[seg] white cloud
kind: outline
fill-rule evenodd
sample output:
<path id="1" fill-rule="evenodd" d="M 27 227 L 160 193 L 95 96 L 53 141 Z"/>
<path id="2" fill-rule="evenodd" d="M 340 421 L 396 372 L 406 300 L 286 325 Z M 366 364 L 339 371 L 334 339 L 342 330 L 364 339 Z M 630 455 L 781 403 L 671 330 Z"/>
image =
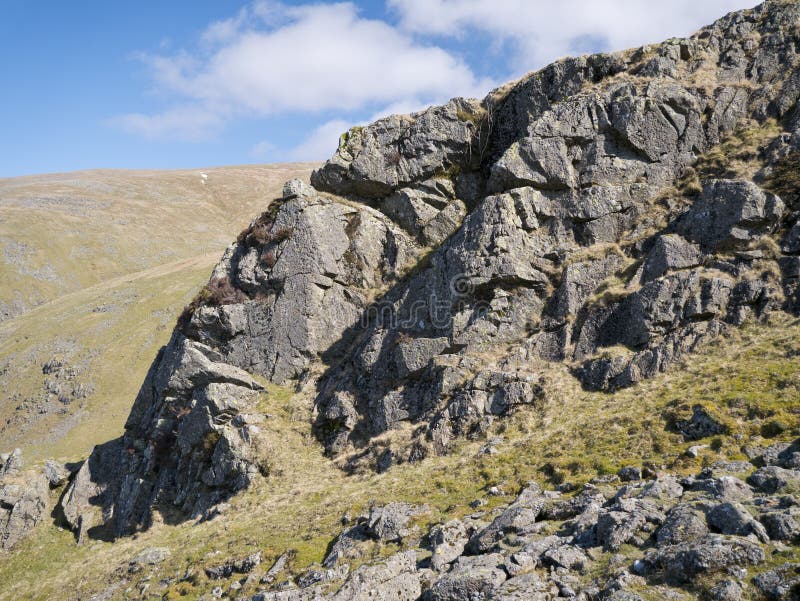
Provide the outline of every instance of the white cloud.
<path id="1" fill-rule="evenodd" d="M 257 143 L 251 148 L 250 153 L 251 157 L 258 160 L 264 160 L 270 157 L 271 153 L 276 150 L 276 146 L 271 142 L 267 140 L 264 140 Z"/>
<path id="2" fill-rule="evenodd" d="M 183 106 L 170 109 L 160 113 L 154 114 L 131 113 L 118 116 L 110 120 L 110 124 L 128 133 L 135 134 L 148 139 L 179 139 L 189 141 L 199 141 L 208 139 L 220 131 L 224 124 L 222 117 L 201 107 L 191 106 Z"/>
<path id="3" fill-rule="evenodd" d="M 462 37 L 472 31 L 483 31 L 493 37 L 513 44 L 517 69 L 532 70 L 562 56 L 581 53 L 601 47 L 605 50 L 619 50 L 644 44 L 659 42 L 668 37 L 685 36 L 730 11 L 754 6 L 758 0 L 672 0 L 666 3 L 649 0 L 561 0 L 557 2 L 546 0 L 414 0 L 387 0 L 387 4 L 399 15 L 401 28 L 415 33 L 453 37 Z"/>
<path id="4" fill-rule="evenodd" d="M 434 103 L 459 95 L 483 95 L 494 83 L 476 77 L 465 62 L 436 46 L 422 44 L 412 35 L 403 32 L 383 21 L 362 18 L 352 3 L 289 6 L 272 2 L 256 2 L 229 19 L 212 23 L 201 36 L 202 48 L 198 51 L 144 57 L 159 93 L 224 121 L 237 116 L 257 116 L 330 110 L 351 111 L 400 103 Z M 159 125 L 167 132 L 183 128 L 170 120 L 186 121 L 179 111 L 168 110 L 158 115 L 135 115 L 122 118 L 130 130 L 140 130 L 155 135 Z"/>
<path id="5" fill-rule="evenodd" d="M 330 120 L 315 128 L 307 138 L 300 144 L 291 150 L 288 155 L 291 160 L 300 161 L 309 161 L 326 160 L 331 157 L 338 145 L 339 136 L 355 124 L 342 120 Z"/>

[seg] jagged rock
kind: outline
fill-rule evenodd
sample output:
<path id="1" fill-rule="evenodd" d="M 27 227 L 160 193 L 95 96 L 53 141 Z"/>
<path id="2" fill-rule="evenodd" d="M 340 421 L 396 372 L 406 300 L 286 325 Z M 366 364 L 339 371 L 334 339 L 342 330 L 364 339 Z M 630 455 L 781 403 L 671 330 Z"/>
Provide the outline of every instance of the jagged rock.
<path id="1" fill-rule="evenodd" d="M 468 551 L 475 554 L 481 554 L 489 551 L 509 533 L 524 535 L 530 532 L 536 522 L 536 519 L 546 502 L 546 498 L 541 495 L 541 489 L 536 485 L 532 485 L 522 491 L 513 503 L 496 518 L 490 525 L 476 533 L 470 538 L 467 547 Z"/>
<path id="2" fill-rule="evenodd" d="M 754 519 L 750 513 L 740 503 L 732 503 L 728 502 L 717 505 L 709 510 L 707 515 L 709 524 L 718 531 L 724 534 L 732 534 L 742 536 L 753 534 L 763 542 L 769 542 L 769 537 L 763 525 Z"/>
<path id="3" fill-rule="evenodd" d="M 800 592 L 800 564 L 792 563 L 786 563 L 774 569 L 757 575 L 752 581 L 758 591 L 771 601 L 777 601 L 787 599 L 794 600 Z"/>
<path id="4" fill-rule="evenodd" d="M 642 479 L 642 472 L 641 468 L 633 466 L 627 466 L 619 470 L 618 475 L 621 481 L 626 482 L 638 481 Z"/>
<path id="5" fill-rule="evenodd" d="M 292 551 L 288 551 L 281 554 L 274 562 L 267 572 L 261 577 L 260 582 L 263 584 L 269 584 L 275 581 L 275 579 L 287 566 L 294 554 Z M 328 568 L 333 566 L 324 566 Z"/>
<path id="6" fill-rule="evenodd" d="M 551 520 L 562 520 L 574 517 L 584 512 L 590 507 L 600 508 L 606 501 L 606 497 L 593 485 L 586 485 L 582 491 L 575 496 L 567 500 L 547 503 L 542 510 L 541 514 L 543 518 Z"/>
<path id="7" fill-rule="evenodd" d="M 708 338 L 716 336 L 721 329 L 719 318 L 724 317 L 731 294 L 731 283 L 721 278 L 702 280 L 700 271 L 694 270 L 686 272 L 678 272 L 653 281 L 626 297 L 611 310 L 599 309 L 587 316 L 575 347 L 579 359 L 607 346 L 624 345 L 632 349 L 645 349 L 634 352 L 630 357 L 592 359 L 585 364 L 580 374 L 584 383 L 591 388 L 605 390 L 626 386 L 662 371 L 675 360 Z"/>
<path id="8" fill-rule="evenodd" d="M 768 466 L 759 469 L 746 480 L 754 487 L 768 494 L 774 494 L 783 491 L 793 491 L 800 490 L 800 470 L 791 470 L 782 468 L 775 466 Z"/>
<path id="9" fill-rule="evenodd" d="M 698 575 L 721 571 L 731 567 L 756 565 L 765 561 L 765 555 L 760 546 L 745 539 L 737 538 L 726 538 L 715 534 L 693 541 L 654 549 L 646 554 L 645 560 L 652 569 L 663 572 L 668 580 L 678 583 L 691 583 Z"/>
<path id="10" fill-rule="evenodd" d="M 467 211 L 464 202 L 456 197 L 456 191 L 451 179 L 439 176 L 398 190 L 381 201 L 381 211 L 390 217 L 412 236 L 425 245 L 431 246 L 440 244 L 460 226 Z"/>
<path id="11" fill-rule="evenodd" d="M 707 593 L 707 598 L 711 601 L 741 601 L 744 597 L 744 591 L 741 585 L 735 581 L 726 579 L 713 586 Z"/>
<path id="12" fill-rule="evenodd" d="M 381 198 L 398 189 L 446 172 L 453 167 L 469 168 L 477 124 L 483 111 L 477 101 L 454 99 L 444 106 L 434 107 L 410 116 L 394 115 L 383 119 L 366 128 L 353 128 L 341 137 L 339 147 L 332 159 L 312 174 L 311 183 L 316 189 L 341 194 L 354 194 L 365 197 Z M 474 158 L 478 159 L 477 150 Z"/>
<path id="13" fill-rule="evenodd" d="M 682 498 L 684 492 L 684 488 L 676 477 L 670 474 L 662 473 L 657 475 L 656 479 L 646 484 L 642 491 L 640 497 L 645 498 L 664 499 L 669 500 Z"/>
<path id="14" fill-rule="evenodd" d="M 564 269 L 559 287 L 551 299 L 546 313 L 559 321 L 571 316 L 576 316 L 587 301 L 598 287 L 600 283 L 616 271 L 622 263 L 622 258 L 616 255 L 612 255 L 602 259 L 570 263 Z"/>
<path id="15" fill-rule="evenodd" d="M 70 477 L 70 471 L 64 465 L 53 460 L 47 460 L 44 465 L 43 472 L 51 488 L 56 488 L 62 485 Z"/>
<path id="16" fill-rule="evenodd" d="M 260 449 L 259 385 L 251 373 L 283 385 L 291 380 L 314 387 L 314 431 L 332 456 L 359 448 L 346 462 L 354 470 L 360 461 L 383 469 L 449 450 L 454 436 L 480 436 L 494 420 L 524 405 L 545 409 L 536 360 L 565 361 L 587 388 L 609 391 L 653 376 L 733 326 L 775 310 L 800 308 L 800 259 L 774 254 L 779 229 L 785 252 L 794 253 L 796 214 L 789 214 L 769 178 L 798 147 L 800 80 L 795 64 L 797 8 L 790 3 L 770 2 L 724 18 L 691 38 L 626 53 L 583 56 L 559 61 L 479 100 L 457 99 L 410 116 L 392 116 L 344 134 L 334 157 L 312 175 L 312 187 L 293 180 L 226 252 L 200 296 L 187 309 L 167 346 L 156 359 L 135 402 L 122 438 L 97 447 L 67 488 L 62 506 L 64 517 L 82 535 L 131 533 L 152 523 L 152 509 L 171 505 L 183 517 L 210 517 L 209 509 L 269 470 Z M 613 548 L 627 540 L 639 545 L 663 518 L 644 501 L 673 505 L 685 489 L 672 477 L 628 489 L 607 505 L 592 492 L 558 504 L 537 491 L 519 499 L 469 540 L 470 553 L 490 551 L 511 533 L 518 538 L 531 536 L 540 513 L 575 518 L 569 526 L 579 536 Z M 790 129 L 764 148 L 765 169 L 755 180 L 705 180 L 699 197 L 683 186 L 698 158 L 743 124 L 764 124 L 769 119 Z M 347 555 L 347 541 L 359 534 L 394 542 L 405 537 L 406 516 L 380 508 L 331 551 L 333 565 Z M 669 536 L 679 560 L 702 572 L 706 552 L 736 560 L 752 550 L 705 536 L 681 543 Z M 739 480 L 704 476 L 684 481 L 686 491 L 698 498 L 728 503 L 752 498 L 752 490 Z M 797 481 L 797 453 L 752 475 L 750 482 L 763 492 L 792 491 Z M 687 439 L 716 435 L 724 425 L 697 411 L 682 427 Z M 375 438 L 406 423 L 415 424 L 412 445 L 388 448 Z M 798 203 L 789 190 L 786 201 L 795 212 Z M 422 244 L 433 246 L 422 262 Z"/>
<path id="17" fill-rule="evenodd" d="M 572 571 L 582 572 L 588 567 L 590 560 L 585 551 L 578 547 L 567 545 L 562 545 L 545 551 L 542 556 L 543 563 L 547 566 L 551 566 L 557 568 L 563 568 Z"/>
<path id="18" fill-rule="evenodd" d="M 106 527 L 114 534 L 120 535 L 150 524 L 152 506 L 157 502 L 169 502 L 189 515 L 200 516 L 212 505 L 246 486 L 260 472 L 251 443 L 259 430 L 253 425 L 236 425 L 235 417 L 251 409 L 263 387 L 244 371 L 222 362 L 219 353 L 176 332 L 151 369 L 128 418 L 124 438 L 96 447 L 70 484 L 61 503 L 66 521 L 82 536 L 94 527 Z"/>
<path id="19" fill-rule="evenodd" d="M 687 420 L 676 420 L 675 425 L 676 430 L 682 434 L 687 441 L 694 440 L 698 440 L 719 434 L 724 433 L 727 429 L 712 417 L 702 405 L 695 405 L 692 410 L 692 417 Z"/>
<path id="20" fill-rule="evenodd" d="M 22 457 L 22 451 L 18 448 L 10 453 L 6 453 L 0 454 L 0 476 L 13 472 L 21 470 L 24 464 Z"/>
<path id="21" fill-rule="evenodd" d="M 784 237 L 781 243 L 781 251 L 786 254 L 796 254 L 800 253 L 800 222 L 796 222 L 789 230 Z"/>
<path id="22" fill-rule="evenodd" d="M 642 283 L 647 282 L 662 276 L 672 270 L 691 268 L 700 265 L 702 258 L 702 253 L 698 245 L 691 244 L 677 234 L 666 234 L 656 238 L 654 245 L 643 265 L 642 272 Z"/>
<path id="23" fill-rule="evenodd" d="M 667 514 L 663 524 L 657 533 L 657 541 L 659 546 L 668 546 L 691 542 L 704 537 L 709 533 L 705 517 L 697 508 L 684 504 L 679 504 L 672 508 Z"/>
<path id="24" fill-rule="evenodd" d="M 655 504 L 646 499 L 628 498 L 623 497 L 617 499 L 611 506 L 596 509 L 593 514 L 584 514 L 582 520 L 575 524 L 574 531 L 576 539 L 583 545 L 592 546 L 602 546 L 605 551 L 616 551 L 625 543 L 636 541 L 637 536 L 649 524 L 659 525 L 664 522 L 665 517 Z"/>
<path id="25" fill-rule="evenodd" d="M 558 589 L 553 583 L 543 578 L 538 573 L 528 573 L 510 579 L 503 583 L 494 593 L 490 598 L 495 601 L 549 601 L 558 595 Z"/>
<path id="26" fill-rule="evenodd" d="M 420 578 L 416 571 L 416 559 L 414 551 L 406 551 L 389 557 L 383 564 L 362 566 L 352 572 L 342 587 L 331 599 L 336 601 L 416 601 L 422 592 Z"/>
<path id="27" fill-rule="evenodd" d="M 252 572 L 261 562 L 261 553 L 257 552 L 238 560 L 231 560 L 223 564 L 205 568 L 206 576 L 211 579 L 229 578 L 233 573 L 244 574 Z"/>
<path id="28" fill-rule="evenodd" d="M 396 502 L 380 507 L 375 507 L 370 510 L 365 526 L 365 530 L 368 535 L 383 542 L 398 542 L 410 535 L 411 531 L 407 526 L 412 517 L 428 511 L 427 506 L 416 506 L 405 503 Z"/>
<path id="29" fill-rule="evenodd" d="M 698 201 L 690 208 L 679 225 L 680 231 L 690 239 L 699 243 L 705 248 L 713 250 L 726 250 L 746 248 L 747 244 L 763 234 L 772 232 L 783 214 L 784 204 L 777 196 L 765 192 L 752 182 L 737 180 L 716 180 L 706 184 Z"/>
<path id="30" fill-rule="evenodd" d="M 796 469 L 800 468 L 800 441 L 795 441 L 791 443 L 780 443 L 771 445 L 753 458 L 760 460 L 765 466 L 776 466 L 788 469 Z"/>
<path id="31" fill-rule="evenodd" d="M 314 594 L 315 598 L 318 595 L 320 588 L 327 588 L 327 585 L 340 581 L 349 574 L 349 565 L 342 565 L 335 568 L 328 569 L 324 569 L 318 564 L 313 564 L 296 578 L 297 584 L 300 588 Z"/>
<path id="32" fill-rule="evenodd" d="M 745 502 L 753 498 L 753 491 L 747 484 L 738 478 L 731 476 L 722 476 L 718 478 L 706 477 L 687 479 L 685 482 L 687 488 L 694 491 L 700 491 L 715 499 L 722 501 L 737 502 Z"/>
<path id="33" fill-rule="evenodd" d="M 3 473 L 0 477 L 0 547 L 5 550 L 10 549 L 29 534 L 44 518 L 48 507 L 49 499 L 49 483 L 43 474 L 35 472 L 21 472 L 21 453 L 15 452 L 5 461 Z"/>
<path id="34" fill-rule="evenodd" d="M 465 525 L 459 520 L 455 519 L 443 524 L 437 525 L 432 528 L 429 537 L 432 548 L 431 565 L 434 570 L 440 571 L 462 554 L 469 539 Z"/>
<path id="35" fill-rule="evenodd" d="M 335 203 L 310 192 L 304 195 L 275 201 L 276 207 L 255 221 L 239 242 L 228 250 L 212 276 L 211 282 L 227 281 L 239 292 L 239 298 L 201 306 L 192 314 L 186 329 L 188 336 L 219 349 L 225 362 L 269 378 L 278 383 L 301 374 L 311 361 L 336 343 L 343 344 L 342 338 L 357 324 L 367 306 L 367 300 L 356 289 L 380 287 L 388 279 L 395 276 L 415 255 L 414 245 L 407 235 L 388 218 L 374 209 Z"/>
<path id="36" fill-rule="evenodd" d="M 770 539 L 775 540 L 791 542 L 796 540 L 800 535 L 800 516 L 792 514 L 788 512 L 771 512 L 764 515 L 760 518 L 765 527 Z"/>
<path id="37" fill-rule="evenodd" d="M 327 568 L 333 568 L 341 561 L 345 559 L 354 559 L 360 556 L 363 552 L 363 543 L 372 539 L 371 538 L 364 523 L 359 523 L 342 531 L 333 543 L 323 561 L 323 566 Z"/>
<path id="38" fill-rule="evenodd" d="M 449 572 L 437 579 L 423 595 L 420 601 L 459 601 L 465 599 L 490 599 L 497 589 L 505 582 L 507 577 L 501 566 L 503 559 L 501 554 L 491 554 L 474 557 L 461 557 L 454 563 Z"/>

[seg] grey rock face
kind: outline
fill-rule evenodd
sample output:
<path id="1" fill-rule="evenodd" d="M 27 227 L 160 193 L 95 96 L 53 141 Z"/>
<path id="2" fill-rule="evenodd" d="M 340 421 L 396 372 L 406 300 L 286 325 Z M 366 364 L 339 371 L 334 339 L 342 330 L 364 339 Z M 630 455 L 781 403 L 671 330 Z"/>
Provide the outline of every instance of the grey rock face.
<path id="1" fill-rule="evenodd" d="M 773 231 L 782 215 L 785 207 L 781 199 L 760 189 L 754 183 L 745 181 L 715 180 L 706 185 L 698 201 L 692 206 L 679 223 L 678 228 L 691 240 L 697 241 L 709 250 L 726 250 L 746 248 L 748 244 L 759 236 Z"/>
<path id="2" fill-rule="evenodd" d="M 126 434 L 120 439 L 97 447 L 81 468 L 65 493 L 62 508 L 68 523 L 82 535 L 96 527 L 106 527 L 114 534 L 120 535 L 148 525 L 151 519 L 151 507 L 157 503 L 167 502 L 190 515 L 199 516 L 213 504 L 246 486 L 259 470 L 251 443 L 259 430 L 245 418 L 257 401 L 261 386 L 244 371 L 222 362 L 216 351 L 176 333 L 148 374 L 126 424 Z M 111 523 L 103 517 L 113 515 Z"/>
<path id="3" fill-rule="evenodd" d="M 791 470 L 782 468 L 775 466 L 767 466 L 758 470 L 748 478 L 748 483 L 760 490 L 769 494 L 773 494 L 779 492 L 792 492 L 800 490 L 800 470 Z"/>
<path id="4" fill-rule="evenodd" d="M 62 510 L 70 524 L 84 534 L 105 526 L 118 535 L 148 526 L 154 505 L 171 504 L 187 516 L 202 516 L 211 505 L 247 485 L 266 466 L 258 457 L 258 385 L 252 374 L 281 385 L 291 381 L 316 386 L 313 417 L 316 434 L 331 456 L 359 448 L 358 460 L 382 470 L 449 450 L 454 437 L 480 435 L 497 418 L 523 408 L 544 409 L 544 391 L 534 363 L 539 360 L 568 362 L 586 388 L 608 391 L 650 378 L 732 327 L 779 309 L 800 310 L 800 265 L 795 248 L 796 201 L 767 192 L 768 177 L 798 144 L 800 78 L 795 71 L 797 9 L 790 3 L 770 2 L 723 19 L 690 38 L 632 52 L 563 59 L 479 100 L 456 99 L 413 115 L 389 117 L 345 133 L 333 158 L 313 174 L 310 187 L 297 180 L 229 247 L 200 297 L 187 310 L 168 345 L 154 363 L 130 414 L 123 438 L 98 447 L 67 489 Z M 744 122 L 764 124 L 768 118 L 792 128 L 765 148 L 759 181 L 722 179 L 703 182 L 700 194 L 675 191 L 694 163 Z M 595 499 L 558 509 L 594 521 L 586 531 L 610 548 L 643 538 L 658 522 L 629 508 L 595 507 Z M 468 543 L 473 553 L 491 549 L 508 534 L 527 536 L 546 504 L 535 500 L 516 503 Z M 797 464 L 765 467 L 750 479 L 760 491 L 792 490 Z M 750 488 L 705 477 L 686 487 L 721 501 L 741 501 Z M 413 444 L 400 451 L 381 448 L 375 437 L 410 423 L 415 425 Z M 404 527 L 377 515 L 362 527 L 367 536 L 396 541 Z M 698 413 L 684 427 L 686 438 L 710 436 L 720 427 Z M 650 486 L 651 498 L 681 496 L 681 486 L 664 482 Z M 738 557 L 741 549 L 720 544 L 727 554 Z"/>
<path id="5" fill-rule="evenodd" d="M 702 254 L 699 246 L 688 242 L 678 235 L 674 234 L 666 234 L 657 238 L 643 266 L 642 281 L 646 282 L 658 278 L 672 270 L 684 269 L 698 266 L 701 262 Z"/>
<path id="6" fill-rule="evenodd" d="M 757 538 L 763 542 L 769 542 L 769 537 L 766 530 L 762 524 L 755 520 L 751 514 L 739 503 L 723 503 L 712 508 L 708 513 L 708 521 L 710 525 L 718 531 L 724 534 L 735 534 L 741 536 L 745 536 L 749 534 L 754 534 Z"/>
<path id="7" fill-rule="evenodd" d="M 49 503 L 49 488 L 48 481 L 43 474 L 36 472 L 23 472 L 20 468 L 22 464 L 20 452 L 6 460 L 4 472 L 0 478 L 0 547 L 5 550 L 11 549 L 24 538 L 45 518 Z"/>
<path id="8" fill-rule="evenodd" d="M 459 520 L 452 520 L 446 523 L 438 525 L 433 527 L 429 535 L 432 547 L 431 567 L 435 570 L 440 571 L 457 558 L 463 553 L 468 541 L 467 531 L 464 524 Z"/>
<path id="9" fill-rule="evenodd" d="M 757 565 L 765 560 L 765 555 L 760 546 L 745 539 L 737 538 L 726 538 L 716 535 L 709 535 L 704 538 L 691 542 L 656 549 L 648 553 L 645 560 L 654 570 L 662 571 L 668 580 L 678 583 L 688 583 L 699 574 L 719 572 L 732 567 Z"/>
<path id="10" fill-rule="evenodd" d="M 491 549 L 509 533 L 524 535 L 532 530 L 538 516 L 547 501 L 541 494 L 541 489 L 537 486 L 533 486 L 522 491 L 515 501 L 505 510 L 487 527 L 473 535 L 469 540 L 467 548 L 472 553 L 485 553 Z"/>
<path id="11" fill-rule="evenodd" d="M 414 115 L 387 117 L 366 128 L 353 128 L 341 137 L 339 147 L 333 158 L 312 175 L 311 182 L 316 189 L 341 194 L 351 194 L 371 198 L 381 198 L 402 187 L 425 180 L 454 168 L 470 168 L 470 155 L 474 149 L 474 160 L 478 160 L 478 147 L 475 141 L 483 111 L 479 103 L 473 100 L 456 99 L 443 106 L 435 107 Z"/>
<path id="12" fill-rule="evenodd" d="M 228 281 L 241 292 L 239 302 L 201 306 L 191 317 L 185 331 L 190 337 L 219 349 L 226 362 L 281 383 L 302 373 L 313 360 L 336 344 L 341 344 L 344 333 L 358 322 L 368 303 L 360 290 L 379 288 L 388 279 L 393 277 L 414 257 L 414 247 L 408 236 L 389 219 L 373 209 L 332 202 L 316 194 L 275 201 L 277 206 L 254 222 L 238 244 L 231 247 L 215 270 L 212 281 Z"/>

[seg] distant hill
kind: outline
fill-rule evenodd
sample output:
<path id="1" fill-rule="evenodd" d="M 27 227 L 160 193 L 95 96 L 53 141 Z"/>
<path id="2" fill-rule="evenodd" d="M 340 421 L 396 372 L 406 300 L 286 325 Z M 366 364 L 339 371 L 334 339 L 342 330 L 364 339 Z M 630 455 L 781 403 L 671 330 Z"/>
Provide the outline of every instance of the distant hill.
<path id="1" fill-rule="evenodd" d="M 208 277 L 211 268 L 232 238 L 280 193 L 284 180 L 296 177 L 307 179 L 312 164 L 286 164 L 169 171 L 102 170 L 0 179 L 0 449 L 20 447 L 32 458 L 45 455 L 81 457 L 95 444 L 118 434 L 153 355 L 166 340 L 179 312 Z"/>

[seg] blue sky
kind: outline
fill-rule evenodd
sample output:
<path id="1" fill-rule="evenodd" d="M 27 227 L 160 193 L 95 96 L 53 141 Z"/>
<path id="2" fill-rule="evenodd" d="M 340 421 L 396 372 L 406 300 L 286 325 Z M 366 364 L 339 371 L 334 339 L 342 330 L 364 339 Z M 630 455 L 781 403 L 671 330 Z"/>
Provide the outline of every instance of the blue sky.
<path id="1" fill-rule="evenodd" d="M 395 0 L 341 3 L 258 0 L 126 1 L 0 0 L 0 177 L 93 168 L 173 168 L 321 159 L 331 155 L 341 130 L 392 112 L 407 112 L 460 95 L 482 96 L 496 85 L 569 54 L 624 48 L 687 34 L 731 10 L 753 6 L 754 0 L 675 0 L 657 3 L 647 0 Z"/>

